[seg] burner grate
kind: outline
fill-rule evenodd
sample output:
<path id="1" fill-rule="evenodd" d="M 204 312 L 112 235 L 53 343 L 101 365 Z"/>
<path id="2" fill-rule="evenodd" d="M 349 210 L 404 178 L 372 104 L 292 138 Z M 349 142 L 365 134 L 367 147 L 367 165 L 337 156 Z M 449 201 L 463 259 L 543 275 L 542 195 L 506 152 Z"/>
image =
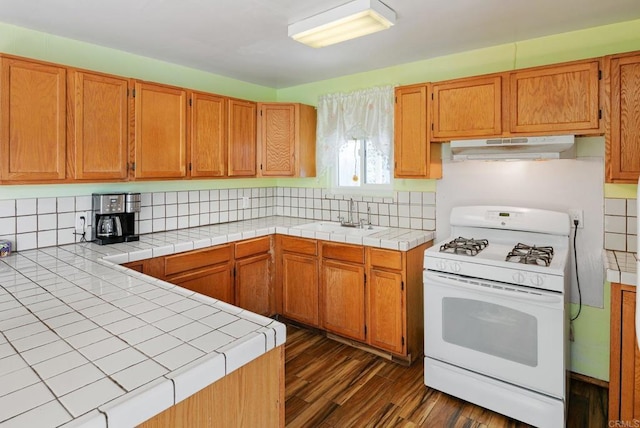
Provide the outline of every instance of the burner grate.
<path id="1" fill-rule="evenodd" d="M 475 256 L 487 246 L 489 245 L 488 240 L 484 239 L 478 239 L 458 237 L 449 242 L 444 244 L 440 246 L 440 252 L 448 252 L 458 254 L 462 254 L 471 256 Z"/>
<path id="2" fill-rule="evenodd" d="M 553 257 L 553 247 L 547 246 L 543 246 L 539 247 L 526 245 L 527 244 L 518 243 L 507 255 L 505 261 L 516 262 L 527 264 L 534 264 L 542 266 L 549 266 Z"/>

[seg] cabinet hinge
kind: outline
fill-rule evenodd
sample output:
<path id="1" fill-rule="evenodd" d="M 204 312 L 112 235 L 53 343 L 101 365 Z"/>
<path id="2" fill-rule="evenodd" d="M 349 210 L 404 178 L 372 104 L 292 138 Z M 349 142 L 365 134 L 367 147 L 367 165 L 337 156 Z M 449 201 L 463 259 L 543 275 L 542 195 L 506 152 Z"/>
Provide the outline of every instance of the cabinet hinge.
<path id="1" fill-rule="evenodd" d="M 134 88 L 132 91 L 132 97 L 135 98 L 136 96 L 136 92 Z"/>
<path id="2" fill-rule="evenodd" d="M 131 170 L 134 171 L 136 170 L 136 163 L 134 162 L 132 163 L 131 164 Z"/>
<path id="3" fill-rule="evenodd" d="M 366 337 L 367 334 L 367 327 L 365 324 L 364 329 L 364 333 Z"/>
<path id="4" fill-rule="evenodd" d="M 404 281 L 401 281 L 401 290 L 404 290 Z"/>
<path id="5" fill-rule="evenodd" d="M 401 339 L 401 344 L 404 348 L 405 343 L 405 339 L 403 336 Z"/>
<path id="6" fill-rule="evenodd" d="M 394 102 L 397 103 L 398 102 L 397 97 L 396 95 L 395 100 Z"/>
<path id="7" fill-rule="evenodd" d="M 431 123 L 431 128 L 432 132 L 434 129 L 434 125 L 435 124 Z"/>
<path id="8" fill-rule="evenodd" d="M 236 278 L 236 269 L 234 266 L 233 271 L 233 277 Z"/>
<path id="9" fill-rule="evenodd" d="M 263 166 L 261 163 L 260 165 L 260 170 L 264 169 L 263 168 Z"/>
<path id="10" fill-rule="evenodd" d="M 127 88 L 127 98 L 129 96 L 130 92 L 129 88 Z"/>
<path id="11" fill-rule="evenodd" d="M 434 95 L 432 92 L 431 97 L 431 99 L 434 100 Z"/>
<path id="12" fill-rule="evenodd" d="M 367 280 L 367 276 L 365 272 L 364 277 L 364 283 L 366 286 Z"/>
<path id="13" fill-rule="evenodd" d="M 599 109 L 599 119 L 602 119 L 602 109 Z"/>
<path id="14" fill-rule="evenodd" d="M 260 116 L 264 115 L 263 114 L 262 110 L 260 110 Z"/>
<path id="15" fill-rule="evenodd" d="M 190 97 L 189 101 L 189 105 L 191 108 L 192 104 L 192 100 Z"/>
<path id="16" fill-rule="evenodd" d="M 602 70 L 598 70 L 598 80 L 602 80 Z"/>
<path id="17" fill-rule="evenodd" d="M 192 171 L 192 163 L 189 163 L 189 171 Z"/>

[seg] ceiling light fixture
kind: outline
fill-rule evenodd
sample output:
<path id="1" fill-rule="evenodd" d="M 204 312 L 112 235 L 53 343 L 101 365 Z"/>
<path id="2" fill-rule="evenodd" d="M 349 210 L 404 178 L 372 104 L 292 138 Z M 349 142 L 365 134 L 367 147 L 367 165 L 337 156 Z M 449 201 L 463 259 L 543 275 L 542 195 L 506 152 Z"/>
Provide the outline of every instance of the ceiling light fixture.
<path id="1" fill-rule="evenodd" d="M 301 43 L 316 48 L 327 46 L 366 35 L 389 28 L 395 24 L 396 16 L 394 11 L 378 0 L 356 0 L 345 4 L 294 23 L 288 26 L 288 36 Z"/>

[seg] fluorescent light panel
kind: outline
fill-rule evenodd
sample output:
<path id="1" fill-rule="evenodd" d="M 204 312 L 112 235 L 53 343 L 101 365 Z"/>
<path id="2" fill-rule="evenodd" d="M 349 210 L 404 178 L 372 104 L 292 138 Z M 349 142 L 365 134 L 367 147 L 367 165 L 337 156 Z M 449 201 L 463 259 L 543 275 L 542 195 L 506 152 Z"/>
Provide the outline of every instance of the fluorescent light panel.
<path id="1" fill-rule="evenodd" d="M 315 48 L 327 46 L 390 28 L 395 22 L 396 16 L 394 11 L 378 0 L 356 0 L 351 2 L 292 24 L 288 28 L 288 35 L 297 41 Z"/>

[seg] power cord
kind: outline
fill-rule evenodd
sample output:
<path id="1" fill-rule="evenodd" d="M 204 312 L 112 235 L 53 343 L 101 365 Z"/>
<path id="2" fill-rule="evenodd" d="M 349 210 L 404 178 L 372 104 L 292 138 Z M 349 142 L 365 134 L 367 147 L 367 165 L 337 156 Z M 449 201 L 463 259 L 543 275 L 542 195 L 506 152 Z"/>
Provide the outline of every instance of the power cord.
<path id="1" fill-rule="evenodd" d="M 85 216 L 80 216 L 80 220 L 82 221 L 82 233 L 74 231 L 74 235 L 80 235 L 81 237 L 79 242 L 81 243 L 86 242 L 86 220 Z"/>
<path id="2" fill-rule="evenodd" d="M 571 322 L 575 321 L 579 316 L 581 312 L 582 306 L 581 290 L 580 285 L 578 268 L 577 257 L 576 239 L 579 222 L 578 220 L 573 220 L 574 228 L 573 246 L 574 252 L 574 257 L 576 276 L 577 285 L 579 298 L 579 309 L 576 315 L 571 318 Z"/>

